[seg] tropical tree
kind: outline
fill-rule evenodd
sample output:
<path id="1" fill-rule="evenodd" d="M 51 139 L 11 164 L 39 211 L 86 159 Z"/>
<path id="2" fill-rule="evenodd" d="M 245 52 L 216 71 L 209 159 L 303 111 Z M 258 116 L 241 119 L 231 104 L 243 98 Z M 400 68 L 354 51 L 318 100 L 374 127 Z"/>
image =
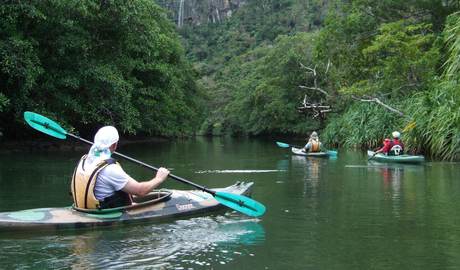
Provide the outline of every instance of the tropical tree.
<path id="1" fill-rule="evenodd" d="M 106 124 L 114 124 L 124 132 L 168 135 L 176 135 L 188 133 L 194 130 L 200 114 L 198 110 L 200 95 L 195 83 L 195 73 L 184 58 L 184 53 L 174 26 L 168 19 L 164 10 L 149 0 L 134 1 L 60 0 L 39 1 L 11 1 L 0 5 L 0 101 L 3 111 L 1 117 L 3 128 L 11 134 L 22 128 L 21 114 L 25 110 L 33 110 L 72 125 L 83 132 L 93 133 L 95 127 Z"/>

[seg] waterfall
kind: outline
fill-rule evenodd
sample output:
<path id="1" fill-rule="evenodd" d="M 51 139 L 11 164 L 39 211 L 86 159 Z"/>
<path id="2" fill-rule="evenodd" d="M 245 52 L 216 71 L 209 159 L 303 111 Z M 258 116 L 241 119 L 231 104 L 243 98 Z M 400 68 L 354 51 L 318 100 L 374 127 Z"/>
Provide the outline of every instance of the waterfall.
<path id="1" fill-rule="evenodd" d="M 178 26 L 179 28 L 183 26 L 184 8 L 184 1 L 186 0 L 180 0 L 178 16 Z"/>

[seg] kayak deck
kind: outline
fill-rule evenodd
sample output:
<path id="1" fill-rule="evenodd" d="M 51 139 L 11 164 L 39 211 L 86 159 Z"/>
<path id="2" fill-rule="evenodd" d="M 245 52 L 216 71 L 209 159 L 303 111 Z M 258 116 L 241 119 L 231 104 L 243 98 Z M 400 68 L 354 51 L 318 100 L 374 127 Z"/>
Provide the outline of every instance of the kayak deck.
<path id="1" fill-rule="evenodd" d="M 210 194 L 200 190 L 168 190 L 171 194 L 165 199 L 152 204 L 147 204 L 136 207 L 129 207 L 125 209 L 104 212 L 101 214 L 96 214 L 78 211 L 71 207 L 49 208 L 41 208 L 10 212 L 4 212 L 0 213 L 0 232 L 9 231 L 32 231 L 55 230 L 87 228 L 104 227 L 110 227 L 125 224 L 149 222 L 161 220 L 174 217 L 190 215 L 222 209 L 224 207 Z M 217 188 L 212 190 L 242 195 L 250 195 L 253 183 L 236 182 L 236 184 L 223 188 Z"/>
<path id="2" fill-rule="evenodd" d="M 291 150 L 293 154 L 298 155 L 312 157 L 327 157 L 330 155 L 326 152 L 304 152 L 302 149 L 293 147 L 292 146 Z"/>
<path id="3" fill-rule="evenodd" d="M 368 159 L 372 157 L 371 161 L 372 160 L 383 162 L 387 162 L 406 163 L 421 163 L 425 161 L 425 160 L 424 156 L 418 155 L 405 155 L 407 154 L 396 156 L 388 156 L 384 154 L 380 153 L 377 154 L 376 155 L 374 151 L 367 150 Z"/>

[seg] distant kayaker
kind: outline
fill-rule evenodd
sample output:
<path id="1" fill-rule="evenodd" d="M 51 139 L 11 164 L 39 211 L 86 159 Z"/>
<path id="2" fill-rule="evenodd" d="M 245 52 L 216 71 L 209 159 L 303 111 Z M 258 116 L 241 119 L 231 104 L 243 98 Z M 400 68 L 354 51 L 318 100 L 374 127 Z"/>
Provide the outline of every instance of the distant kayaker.
<path id="1" fill-rule="evenodd" d="M 317 132 L 313 131 L 310 136 L 306 145 L 304 146 L 303 151 L 306 152 L 320 152 L 322 143 L 319 140 L 319 138 Z"/>
<path id="2" fill-rule="evenodd" d="M 401 135 L 398 131 L 395 131 L 391 133 L 393 138 L 391 142 L 391 146 L 390 150 L 389 155 L 400 155 L 404 154 L 404 145 L 400 139 Z"/>
<path id="3" fill-rule="evenodd" d="M 401 134 L 397 131 L 393 131 L 392 134 L 393 139 L 391 140 L 388 138 L 384 139 L 384 142 L 382 147 L 375 152 L 376 153 L 382 153 L 386 155 L 396 156 L 398 155 L 402 155 L 404 152 L 404 145 L 400 139 Z"/>
<path id="4" fill-rule="evenodd" d="M 389 138 L 385 138 L 383 142 L 383 146 L 379 149 L 375 151 L 375 154 L 380 153 L 384 153 L 382 154 L 388 155 L 389 152 L 391 148 L 391 140 Z"/>
<path id="5" fill-rule="evenodd" d="M 94 143 L 88 153 L 81 158 L 74 172 L 72 179 L 71 188 L 75 206 L 84 209 L 110 208 L 131 205 L 132 201 L 131 195 L 143 196 L 147 194 L 162 183 L 168 177 L 169 171 L 165 168 L 159 168 L 154 178 L 148 181 L 143 182 L 139 182 L 135 180 L 126 173 L 115 159 L 111 158 L 111 154 L 116 150 L 119 139 L 118 130 L 112 126 L 105 126 L 98 130 L 94 138 Z"/>

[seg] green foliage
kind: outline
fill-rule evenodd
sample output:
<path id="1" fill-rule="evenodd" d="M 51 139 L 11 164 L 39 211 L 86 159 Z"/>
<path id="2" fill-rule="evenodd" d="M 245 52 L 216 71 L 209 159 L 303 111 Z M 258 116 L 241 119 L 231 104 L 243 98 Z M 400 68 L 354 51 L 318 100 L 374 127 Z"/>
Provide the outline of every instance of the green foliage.
<path id="1" fill-rule="evenodd" d="M 3 112 L 4 108 L 8 106 L 9 102 L 9 101 L 5 95 L 1 93 L 0 94 L 0 112 Z"/>
<path id="2" fill-rule="evenodd" d="M 201 128 L 201 132 L 211 134 L 217 125 L 221 132 L 258 134 L 270 132 L 302 132 L 312 127 L 317 127 L 318 123 L 299 113 L 297 109 L 303 96 L 297 85 L 306 83 L 305 71 L 300 70 L 300 63 L 315 66 L 310 59 L 313 39 L 301 38 L 302 34 L 295 33 L 317 29 L 322 23 L 326 5 L 322 0 L 309 1 L 291 0 L 265 0 L 263 1 L 249 1 L 228 20 L 220 24 L 210 24 L 198 27 L 185 27 L 180 30 L 183 37 L 188 57 L 193 60 L 202 76 L 199 83 L 207 93 L 209 111 L 207 119 Z M 288 35 L 293 37 L 281 37 L 281 35 Z"/>
<path id="3" fill-rule="evenodd" d="M 325 22 L 325 26 L 321 29 L 318 39 L 315 43 L 315 49 L 314 53 L 316 61 L 320 63 L 326 63 L 331 62 L 332 64 L 329 69 L 328 79 L 332 89 L 339 89 L 349 86 L 366 79 L 368 66 L 362 51 L 372 43 L 372 33 L 376 31 L 379 25 L 376 18 L 365 13 L 362 8 L 350 6 L 345 4 L 340 4 L 336 9 L 330 10 Z"/>
<path id="4" fill-rule="evenodd" d="M 460 53 L 460 12 L 457 12 L 448 17 L 448 21 L 445 32 L 445 38 L 446 44 L 449 49 L 448 57 L 446 63 L 446 69 L 444 74 L 447 79 L 458 80 L 460 72 L 460 57 L 459 59 Z"/>
<path id="5" fill-rule="evenodd" d="M 32 27 L 32 21 L 42 21 L 45 16 L 32 5 L 18 2 L 17 4 L 4 4 L 0 5 L 0 107 L 3 112 L 9 111 L 12 108 L 23 107 L 30 96 L 39 75 L 43 73 L 37 53 L 37 42 L 32 38 L 19 32 L 17 28 L 24 27 Z M 6 120 L 2 122 L 2 126 L 5 125 Z"/>
<path id="6" fill-rule="evenodd" d="M 367 103 L 356 103 L 350 106 L 349 106 L 345 113 L 330 120 L 330 121 L 322 135 L 323 140 L 336 145 L 342 145 L 346 147 L 357 147 L 374 148 L 378 146 L 382 143 L 384 138 L 387 138 L 392 131 L 402 129 L 403 122 L 401 117 L 395 114 L 390 113 L 382 107 Z"/>
<path id="7" fill-rule="evenodd" d="M 366 9 L 393 9 L 391 4 L 379 6 L 365 1 L 358 1 L 351 5 L 341 5 L 342 10 L 330 13 L 326 21 L 326 26 L 321 30 L 315 53 L 318 60 L 323 62 L 332 61 L 332 66 L 329 76 L 329 80 L 335 83 L 335 88 L 346 94 L 391 94 L 396 95 L 407 94 L 411 91 L 426 89 L 435 74 L 437 65 L 440 57 L 438 48 L 434 46 L 435 36 L 431 29 L 430 24 L 424 23 L 419 23 L 415 20 L 409 19 L 381 23 L 382 17 L 377 16 L 378 12 L 374 10 L 377 14 L 367 12 Z"/>
<path id="8" fill-rule="evenodd" d="M 382 24 L 379 29 L 379 33 L 373 40 L 371 45 L 367 46 L 363 51 L 363 55 L 366 59 L 367 73 L 367 78 L 354 84 L 348 88 L 340 89 L 345 93 L 372 94 L 390 94 L 395 97 L 409 94 L 413 90 L 425 90 L 435 75 L 436 67 L 439 57 L 439 52 L 437 47 L 433 46 L 434 36 L 431 31 L 430 25 L 424 24 L 413 24 L 409 21 L 398 21 L 393 23 Z"/>
<path id="9" fill-rule="evenodd" d="M 304 33 L 291 36 L 280 36 L 273 46 L 253 50 L 233 61 L 221 76 L 225 76 L 227 82 L 218 86 L 231 92 L 228 103 L 225 107 L 224 117 L 220 120 L 233 132 L 254 134 L 269 133 L 304 133 L 309 129 L 318 127 L 318 122 L 314 120 L 309 120 L 303 115 L 297 112 L 298 103 L 303 97 L 303 93 L 298 86 L 306 82 L 305 73 L 300 67 L 300 63 L 307 65 L 312 64 L 311 55 L 311 46 L 315 35 Z"/>
<path id="10" fill-rule="evenodd" d="M 11 133 L 22 126 L 10 120 L 19 119 L 23 110 L 33 110 L 72 125 L 82 131 L 106 124 L 112 124 L 129 133 L 139 132 L 148 134 L 177 135 L 192 132 L 200 117 L 198 100 L 199 92 L 195 84 L 195 75 L 191 67 L 185 60 L 178 36 L 162 9 L 151 1 L 143 1 L 47 0 L 43 1 L 30 1 L 27 5 L 15 0 L 0 6 L 0 79 L 0 92 L 10 101 L 7 107 L 3 101 L 2 125 Z"/>
<path id="11" fill-rule="evenodd" d="M 408 103 L 408 108 L 413 118 L 413 128 L 407 128 L 407 143 L 413 149 L 422 149 L 434 156 L 440 157 L 444 159 L 453 159 L 460 158 L 460 85 L 452 81 L 440 82 L 433 90 L 416 94 Z"/>
<path id="12" fill-rule="evenodd" d="M 443 75 L 430 90 L 415 94 L 408 104 L 408 108 L 413 118 L 413 127 L 409 128 L 407 132 L 409 136 L 408 142 L 413 148 L 420 149 L 424 149 L 433 156 L 440 157 L 444 159 L 460 159 L 460 86 L 458 82 L 460 49 L 459 48 L 460 40 L 458 33 L 460 24 L 459 13 L 455 13 L 450 16 L 443 34 L 448 48 L 448 55 L 446 63 L 446 68 Z"/>
<path id="13" fill-rule="evenodd" d="M 354 1 L 350 1 L 348 5 L 352 6 L 355 9 L 360 9 L 370 17 L 375 18 L 380 24 L 397 21 L 403 19 L 413 19 L 419 22 L 423 21 L 424 22 L 434 26 L 435 32 L 441 32 L 444 26 L 446 16 L 460 9 L 458 1 L 444 1 L 422 0 L 383 0 L 379 1 L 369 0 L 356 0 Z M 347 5 L 346 2 L 340 1 L 342 5 Z"/>

